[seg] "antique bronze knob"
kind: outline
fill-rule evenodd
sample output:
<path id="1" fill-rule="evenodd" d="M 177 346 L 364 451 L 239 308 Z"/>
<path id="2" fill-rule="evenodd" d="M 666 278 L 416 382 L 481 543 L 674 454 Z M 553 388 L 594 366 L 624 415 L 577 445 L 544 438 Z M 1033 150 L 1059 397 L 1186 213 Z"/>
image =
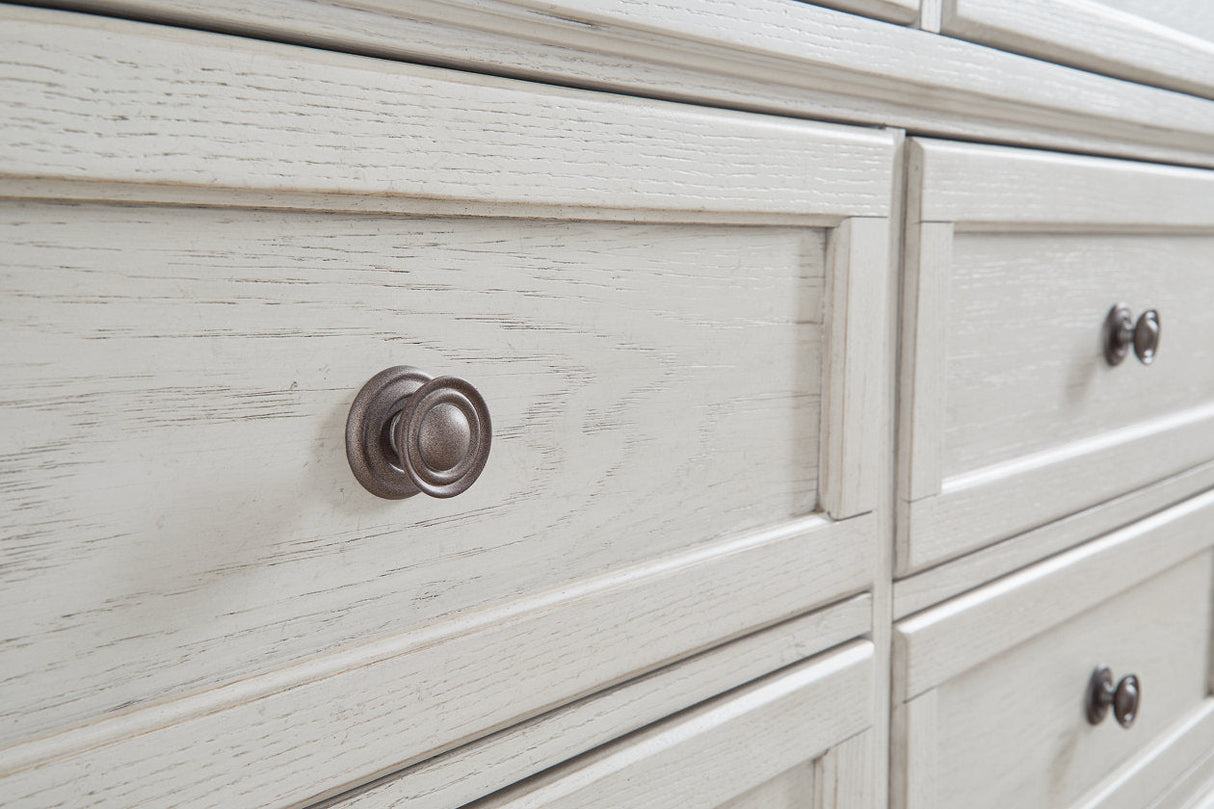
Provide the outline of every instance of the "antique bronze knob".
<path id="1" fill-rule="evenodd" d="M 349 412 L 346 429 L 347 459 L 356 478 L 369 492 L 386 499 L 402 499 L 421 492 L 441 499 L 464 492 L 479 477 L 487 462 L 492 436 L 488 407 L 480 394 L 468 381 L 448 376 L 435 378 L 411 366 L 396 366 L 374 375 L 357 394 Z"/>
<path id="2" fill-rule="evenodd" d="M 1139 360 L 1146 365 L 1152 364 L 1157 352 L 1161 330 L 1160 316 L 1154 309 L 1144 312 L 1135 323 L 1131 310 L 1124 304 L 1117 304 L 1111 309 L 1106 317 L 1104 329 L 1104 351 L 1106 359 L 1110 365 L 1116 366 L 1126 357 L 1131 346 Z"/>
<path id="3" fill-rule="evenodd" d="M 1125 675 L 1115 686 L 1109 667 L 1101 666 L 1094 670 L 1090 679 L 1086 699 L 1086 711 L 1089 722 L 1094 725 L 1103 721 L 1111 705 L 1116 720 L 1124 728 L 1130 728 L 1137 717 L 1141 695 L 1140 682 L 1135 674 Z"/>

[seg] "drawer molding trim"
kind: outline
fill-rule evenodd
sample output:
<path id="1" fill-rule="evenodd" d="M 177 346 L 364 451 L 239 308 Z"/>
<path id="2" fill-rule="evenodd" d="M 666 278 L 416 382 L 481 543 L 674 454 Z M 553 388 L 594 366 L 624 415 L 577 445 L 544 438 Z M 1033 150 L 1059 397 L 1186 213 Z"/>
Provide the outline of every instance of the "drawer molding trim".
<path id="1" fill-rule="evenodd" d="M 59 5 L 403 60 L 455 66 L 476 71 L 786 115 L 855 121 L 970 138 L 1013 140 L 1081 151 L 1100 150 L 1214 166 L 1209 142 L 1214 130 L 1210 101 L 1169 92 L 808 4 L 776 0 L 753 0 L 745 4 L 676 0 L 655 4 L 581 0 L 497 2 L 466 0 L 416 0 L 405 7 L 391 0 L 360 0 L 335 5 L 289 0 L 264 8 L 230 0 L 200 4 L 186 0 L 60 0 Z M 913 13 L 914 0 L 892 0 Z"/>
<path id="2" fill-rule="evenodd" d="M 477 803 L 477 809 L 607 809 L 618 807 L 651 807 L 665 809 L 710 809 L 720 804 L 721 798 L 740 794 L 802 762 L 819 758 L 835 745 L 865 730 L 872 721 L 873 647 L 870 641 L 859 641 L 834 652 L 785 669 L 594 752 L 577 761 Z"/>
<path id="3" fill-rule="evenodd" d="M 886 217 L 890 211 L 894 136 L 887 132 L 622 97 L 203 33 L 9 5 L 0 11 L 4 20 L 6 59 L 0 70 L 12 106 L 25 111 L 0 132 L 6 167 L 0 174 L 16 186 L 6 193 L 29 193 L 29 179 L 82 182 L 103 192 L 109 183 L 158 186 L 165 201 L 191 200 L 191 188 L 414 198 L 460 205 L 538 206 L 576 218 L 578 210 L 676 211 L 692 214 L 793 214 L 831 225 L 849 216 Z M 128 115 L 116 115 L 112 96 L 94 91 L 97 86 L 127 87 L 122 104 Z M 54 71 L 46 70 L 47 42 L 57 42 Z"/>
<path id="4" fill-rule="evenodd" d="M 368 647 L 324 658 L 0 751 L 0 788 L 17 806 L 30 795 L 78 803 L 74 789 L 89 788 L 89 804 L 97 809 L 174 801 L 189 806 L 227 806 L 235 794 L 249 806 L 288 806 L 334 794 L 715 644 L 805 612 L 840 596 L 838 583 L 855 593 L 871 585 L 877 547 L 877 520 L 868 515 L 837 523 L 812 517 L 573 585 L 495 610 L 481 612 Z M 324 742 L 344 734 L 360 735 L 366 743 L 333 748 Z M 234 784 L 227 776 L 231 760 L 242 760 L 246 776 Z M 425 700 L 398 693 L 393 684 L 408 683 L 408 694 L 426 694 Z M 521 693 L 517 683 L 542 683 L 534 693 Z M 84 773 L 109 772 L 102 782 Z M 438 680 L 449 669 L 463 674 Z"/>
<path id="5" fill-rule="evenodd" d="M 989 659 L 1213 546 L 1214 534 L 1209 528 L 1214 509 L 1214 492 L 1208 492 L 1140 521 L 896 623 L 894 633 L 894 701 L 908 701 Z"/>
<path id="6" fill-rule="evenodd" d="M 996 0 L 950 0 L 946 3 L 941 30 L 948 35 L 1133 81 L 1160 86 L 1211 98 L 1214 94 L 1214 43 L 1159 23 L 1091 0 L 1020 0 L 1014 4 Z"/>
<path id="7" fill-rule="evenodd" d="M 332 799 L 332 805 L 345 809 L 370 809 L 406 805 L 413 809 L 449 809 L 497 791 L 590 750 L 759 677 L 871 631 L 873 602 L 869 593 L 860 595 L 714 648 L 478 740 Z"/>
<path id="8" fill-rule="evenodd" d="M 947 477 L 944 469 L 945 421 L 948 412 L 947 339 L 954 235 L 965 232 L 1200 233 L 1214 232 L 1214 172 L 1109 159 L 911 138 L 908 142 L 908 201 L 900 353 L 896 572 L 903 577 L 1036 528 L 1203 463 L 1214 454 L 1214 405 L 1204 403 Z M 992 329 L 1006 328 L 1014 341 L 1014 324 L 990 323 Z M 1119 475 L 1095 474 L 1096 470 L 1119 469 Z M 1094 353 L 1092 364 L 1104 369 L 1104 360 Z"/>

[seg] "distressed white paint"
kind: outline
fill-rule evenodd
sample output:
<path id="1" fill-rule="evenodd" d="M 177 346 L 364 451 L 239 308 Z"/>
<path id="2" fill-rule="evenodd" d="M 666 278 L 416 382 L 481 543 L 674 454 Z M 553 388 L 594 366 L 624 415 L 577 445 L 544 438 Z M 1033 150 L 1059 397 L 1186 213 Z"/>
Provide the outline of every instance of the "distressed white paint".
<path id="1" fill-rule="evenodd" d="M 1205 462 L 1214 455 L 1214 383 L 1208 347 L 1214 343 L 1207 278 L 1214 251 L 1214 176 L 1206 171 L 928 140 L 912 142 L 908 247 L 918 259 L 908 264 L 902 368 L 898 572 L 906 575 L 1070 515 Z M 1136 314 L 1155 307 L 1165 325 L 1156 364 L 1146 369 L 1132 357 L 1116 368 L 1107 366 L 1100 343 L 1105 315 L 1118 302 L 1128 303 Z M 925 246 L 945 240 L 950 242 L 924 256 Z M 918 310 L 934 313 L 925 324 Z"/>
<path id="2" fill-rule="evenodd" d="M 961 41 L 790 0 L 665 0 L 661 2 L 582 0 L 413 0 L 405 6 L 392 0 L 359 0 L 335 4 L 293 0 L 264 0 L 255 4 L 224 0 L 60 0 L 67 7 L 105 11 L 385 57 L 461 67 L 477 71 L 787 115 L 896 126 L 968 139 L 996 139 L 1056 148 L 1214 165 L 1214 102 L 1136 85 Z M 129 29 L 128 23 L 90 23 L 90 29 Z"/>
<path id="3" fill-rule="evenodd" d="M 1214 96 L 1214 14 L 1205 0 L 1173 0 L 1169 3 L 1136 0 L 1021 0 L 1013 3 L 997 0 L 949 0 L 943 4 L 945 12 L 940 30 L 949 35 L 1141 83 L 1165 87 L 1210 98 Z"/>
<path id="4" fill-rule="evenodd" d="M 801 763 L 815 760 L 835 746 L 863 730 L 871 718 L 872 644 L 860 641 L 831 654 L 790 667 L 607 746 L 538 777 L 475 804 L 476 809 L 518 809 L 575 807 L 582 809 L 634 807 L 684 809 L 715 808 Z"/>
<path id="5" fill-rule="evenodd" d="M 908 809 L 957 809 L 961 807 L 1022 805 L 1051 809 L 1067 807 L 1175 722 L 1204 707 L 1206 668 L 1211 632 L 1209 608 L 1214 558 L 1207 551 L 1002 651 L 947 676 L 932 689 L 930 733 L 915 721 L 909 722 L 907 744 L 919 766 L 910 768 Z M 1139 716 L 1131 730 L 1122 730 L 1111 717 L 1097 727 L 1088 723 L 1083 710 L 1084 696 L 1093 667 L 1108 664 L 1117 678 L 1133 671 L 1144 684 Z M 1049 607 L 1040 600 L 1032 606 L 1003 604 L 1002 619 L 987 620 L 982 631 L 989 635 L 1022 636 L 1021 624 L 1036 625 L 1032 611 Z M 910 656 L 956 657 L 954 646 L 967 643 L 956 632 L 973 630 L 957 626 L 930 648 L 916 644 L 907 650 Z M 1154 781 L 1157 791 L 1167 782 Z M 930 755 L 919 746 L 934 747 Z M 915 783 L 922 778 L 932 787 Z"/>
<path id="6" fill-rule="evenodd" d="M 867 632 L 871 626 L 871 596 L 863 594 L 718 647 L 582 699 L 398 772 L 334 799 L 344 809 L 433 809 L 461 805 L 507 786 L 727 690 Z"/>

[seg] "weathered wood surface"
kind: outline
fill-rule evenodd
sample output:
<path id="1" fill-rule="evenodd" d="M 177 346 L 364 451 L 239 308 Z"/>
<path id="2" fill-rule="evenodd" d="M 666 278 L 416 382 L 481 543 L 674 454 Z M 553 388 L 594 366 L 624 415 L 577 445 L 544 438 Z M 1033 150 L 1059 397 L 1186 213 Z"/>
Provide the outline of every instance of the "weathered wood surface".
<path id="1" fill-rule="evenodd" d="M 410 0 L 352 0 L 338 4 L 288 0 L 250 4 L 227 0 L 57 0 L 54 5 L 117 14 L 403 60 L 424 62 L 561 84 L 785 115 L 900 127 L 970 140 L 988 140 L 1214 166 L 1214 102 L 1109 78 L 959 40 L 788 0 L 665 0 L 661 3 L 593 0 Z"/>
<path id="2" fill-rule="evenodd" d="M 1022 0 L 1012 3 L 995 0 L 955 0 L 947 4 L 941 30 L 949 35 L 1096 72 L 1211 98 L 1214 94 L 1214 12 L 1206 0 Z"/>
<path id="3" fill-rule="evenodd" d="M 916 250 L 907 291 L 902 368 L 898 573 L 904 576 L 1032 529 L 1197 466 L 1214 457 L 1214 324 L 1207 269 L 1214 258 L 1214 173 L 1192 169 L 918 139 L 910 151 L 910 248 Z M 1102 350 L 1103 323 L 1110 308 L 1123 301 L 1137 314 L 1151 308 L 1159 310 L 1164 332 L 1155 364 L 1145 369 L 1132 356 L 1117 368 L 1108 366 Z M 946 248 L 936 244 L 947 231 L 953 234 Z"/>
<path id="4" fill-rule="evenodd" d="M 569 806 L 584 809 L 643 807 L 655 809 L 712 809 L 800 764 L 819 758 L 832 747 L 863 731 L 871 718 L 872 644 L 860 641 L 828 655 L 798 664 L 627 737 L 531 780 L 473 804 L 476 809 L 562 809 Z"/>
<path id="5" fill-rule="evenodd" d="M 550 712 L 404 770 L 345 795 L 335 797 L 331 805 L 346 809 L 441 809 L 462 804 L 491 793 L 739 685 L 869 631 L 872 625 L 872 596 L 863 594 L 713 649 Z M 754 791 L 767 800 L 775 793 L 803 795 L 813 784 L 810 765 L 802 765 L 803 773 L 781 776 Z"/>
<path id="6" fill-rule="evenodd" d="M 1191 559 L 935 686 L 930 715 L 912 714 L 907 729 L 909 750 L 925 744 L 935 749 L 914 752 L 911 762 L 934 767 L 934 772 L 908 771 L 910 809 L 957 809 L 976 806 L 1031 806 L 1043 809 L 1064 809 L 1134 756 L 1148 741 L 1165 733 L 1172 724 L 1201 709 L 1206 695 L 1206 665 L 1211 635 L 1210 612 L 1213 559 L 1208 552 Z M 1101 724 L 1093 727 L 1084 716 L 1084 694 L 1093 668 L 1108 664 L 1116 677 L 1135 672 L 1144 686 L 1139 716 L 1129 732 L 1119 727 L 1111 715 Z M 1004 632 L 1027 612 L 1007 607 L 1005 625 L 988 621 L 984 630 L 994 636 Z M 945 642 L 926 653 L 943 657 L 951 653 Z M 1156 793 L 1167 784 L 1155 781 Z"/>

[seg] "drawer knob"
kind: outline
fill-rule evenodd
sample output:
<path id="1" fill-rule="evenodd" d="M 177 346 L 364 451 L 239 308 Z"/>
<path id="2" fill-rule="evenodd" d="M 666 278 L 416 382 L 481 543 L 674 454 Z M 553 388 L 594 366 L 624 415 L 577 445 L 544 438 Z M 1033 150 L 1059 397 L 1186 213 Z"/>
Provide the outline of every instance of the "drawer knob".
<path id="1" fill-rule="evenodd" d="M 1106 318 L 1104 332 L 1104 348 L 1106 360 L 1114 367 L 1124 360 L 1132 346 L 1137 357 L 1145 365 L 1152 365 L 1157 352 L 1161 330 L 1160 318 L 1156 309 L 1145 311 L 1135 323 L 1131 310 L 1124 304 L 1117 304 L 1109 312 Z"/>
<path id="2" fill-rule="evenodd" d="M 435 378 L 412 366 L 398 366 L 384 370 L 370 379 L 357 394 L 349 412 L 346 428 L 347 459 L 357 480 L 371 493 L 387 499 L 404 499 L 420 492 L 444 499 L 461 493 L 472 485 L 484 469 L 488 457 L 492 435 L 488 408 L 481 394 L 466 380 L 448 376 Z"/>
<path id="3" fill-rule="evenodd" d="M 1111 705 L 1116 721 L 1124 728 L 1130 728 L 1134 723 L 1138 713 L 1141 694 L 1141 689 L 1138 677 L 1134 674 L 1126 675 L 1114 685 L 1112 673 L 1108 667 L 1100 666 L 1094 670 L 1089 682 L 1086 703 L 1087 718 L 1092 725 L 1099 724 L 1106 716 Z"/>

